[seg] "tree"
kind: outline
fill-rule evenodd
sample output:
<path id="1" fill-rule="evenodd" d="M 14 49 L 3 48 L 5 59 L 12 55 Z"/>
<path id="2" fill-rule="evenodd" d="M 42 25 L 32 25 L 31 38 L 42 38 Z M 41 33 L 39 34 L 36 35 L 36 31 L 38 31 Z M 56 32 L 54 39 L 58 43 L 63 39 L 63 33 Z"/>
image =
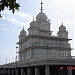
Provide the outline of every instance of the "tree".
<path id="1" fill-rule="evenodd" d="M 17 0 L 0 0 L 0 17 L 2 17 L 1 14 L 2 10 L 3 12 L 6 6 L 8 9 L 8 10 L 12 10 L 13 15 L 15 11 L 15 10 L 19 10 L 20 5 L 18 5 L 20 4 L 15 1 Z"/>

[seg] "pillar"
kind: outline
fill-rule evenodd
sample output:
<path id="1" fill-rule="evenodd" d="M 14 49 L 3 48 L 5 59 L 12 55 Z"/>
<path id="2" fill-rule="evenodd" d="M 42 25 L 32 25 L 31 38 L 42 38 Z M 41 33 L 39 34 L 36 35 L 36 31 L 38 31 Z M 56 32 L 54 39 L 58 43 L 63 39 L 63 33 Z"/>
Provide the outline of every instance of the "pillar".
<path id="1" fill-rule="evenodd" d="M 68 70 L 67 73 L 67 75 L 72 75 L 72 70 Z"/>
<path id="2" fill-rule="evenodd" d="M 21 68 L 21 75 L 25 75 L 24 68 Z"/>
<path id="3" fill-rule="evenodd" d="M 0 70 L 0 75 L 1 75 L 1 68 Z"/>
<path id="4" fill-rule="evenodd" d="M 46 65 L 45 68 L 45 75 L 50 75 L 49 65 Z"/>
<path id="5" fill-rule="evenodd" d="M 21 68 L 21 75 L 23 75 L 23 68 Z"/>
<path id="6" fill-rule="evenodd" d="M 7 75 L 7 69 L 5 69 L 4 74 L 5 75 Z"/>
<path id="7" fill-rule="evenodd" d="M 72 75 L 72 67 L 70 66 L 68 67 L 67 68 L 67 75 Z"/>
<path id="8" fill-rule="evenodd" d="M 4 75 L 4 69 L 3 67 L 2 74 Z"/>
<path id="9" fill-rule="evenodd" d="M 5 75 L 5 68 L 4 71 L 3 75 Z"/>
<path id="10" fill-rule="evenodd" d="M 15 68 L 15 75 L 18 75 L 18 70 L 19 69 Z"/>
<path id="11" fill-rule="evenodd" d="M 7 75 L 7 69 L 5 69 L 5 75 Z"/>
<path id="12" fill-rule="evenodd" d="M 31 75 L 31 70 L 28 66 L 27 75 Z"/>
<path id="13" fill-rule="evenodd" d="M 37 67 L 35 67 L 35 75 L 40 75 L 39 70 L 39 68 Z"/>
<path id="14" fill-rule="evenodd" d="M 23 69 L 23 75 L 26 75 L 25 71 L 26 72 L 24 67 Z"/>
<path id="15" fill-rule="evenodd" d="M 12 71 L 11 69 L 12 72 L 12 75 L 14 75 L 14 69 L 12 67 Z"/>
<path id="16" fill-rule="evenodd" d="M 10 75 L 10 69 L 8 69 L 8 75 Z"/>

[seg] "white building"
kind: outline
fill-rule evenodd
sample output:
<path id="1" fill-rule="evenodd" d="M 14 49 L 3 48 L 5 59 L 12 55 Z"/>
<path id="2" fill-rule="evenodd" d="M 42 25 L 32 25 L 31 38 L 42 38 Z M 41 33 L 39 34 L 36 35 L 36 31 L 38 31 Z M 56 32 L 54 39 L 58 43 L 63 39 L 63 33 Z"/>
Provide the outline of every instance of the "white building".
<path id="1" fill-rule="evenodd" d="M 52 36 L 52 33 L 50 25 L 51 25 L 50 21 L 47 16 L 42 10 L 43 10 L 42 7 L 42 2 L 41 4 L 41 12 L 36 16 L 36 20 L 35 22 L 33 17 L 33 21 L 30 23 L 30 27 L 28 29 L 28 35 L 26 35 L 26 31 L 25 31 L 23 27 L 23 29 L 20 33 L 19 38 L 19 43 L 18 41 L 19 47 L 19 61 L 21 60 L 25 60 L 40 59 L 49 59 L 47 58 L 52 59 L 63 59 L 67 58 L 71 56 L 71 48 L 69 43 L 67 42 L 72 39 L 68 39 L 68 31 L 67 33 L 66 28 L 63 24 L 63 23 L 60 25 L 59 30 L 57 33 L 57 36 Z"/>
<path id="2" fill-rule="evenodd" d="M 46 15 L 42 10 L 43 10 L 42 7 L 42 2 L 41 4 L 41 12 L 36 16 L 36 20 L 35 22 L 33 17 L 33 21 L 30 23 L 30 27 L 28 29 L 28 34 L 27 36 L 25 29 L 24 31 L 24 27 L 23 29 L 20 33 L 19 38 L 19 42 L 16 44 L 19 44 L 19 61 L 18 61 L 11 63 L 3 65 L 0 65 L 0 75 L 75 75 L 75 58 L 74 60 L 71 56 L 71 47 L 69 43 L 67 42 L 72 39 L 68 39 L 68 31 L 67 33 L 66 28 L 63 24 L 63 23 L 61 24 L 57 33 L 57 36 L 52 36 L 52 32 L 50 28 L 51 23 L 50 22 L 50 21 Z"/>

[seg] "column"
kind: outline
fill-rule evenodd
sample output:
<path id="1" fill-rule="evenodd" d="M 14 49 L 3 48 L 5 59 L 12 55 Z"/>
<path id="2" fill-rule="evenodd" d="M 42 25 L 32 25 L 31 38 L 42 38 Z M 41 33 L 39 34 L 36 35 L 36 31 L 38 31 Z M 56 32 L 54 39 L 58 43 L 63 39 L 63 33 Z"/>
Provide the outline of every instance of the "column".
<path id="1" fill-rule="evenodd" d="M 14 75 L 14 69 L 12 67 L 12 71 L 11 69 L 12 72 L 12 75 Z"/>
<path id="2" fill-rule="evenodd" d="M 45 68 L 45 75 L 50 75 L 49 65 L 46 65 Z"/>
<path id="3" fill-rule="evenodd" d="M 4 68 L 4 75 L 6 75 L 6 70 Z"/>
<path id="4" fill-rule="evenodd" d="M 2 68 L 2 75 L 4 75 L 4 68 Z"/>
<path id="5" fill-rule="evenodd" d="M 39 68 L 37 67 L 35 67 L 35 75 L 40 75 L 39 70 Z"/>
<path id="6" fill-rule="evenodd" d="M 25 75 L 24 68 L 21 68 L 21 75 Z"/>
<path id="7" fill-rule="evenodd" d="M 8 69 L 8 75 L 10 75 L 10 69 Z"/>
<path id="8" fill-rule="evenodd" d="M 27 75 L 31 75 L 31 70 L 28 66 Z"/>
<path id="9" fill-rule="evenodd" d="M 4 71 L 3 75 L 5 75 L 5 68 Z"/>
<path id="10" fill-rule="evenodd" d="M 4 69 L 3 67 L 2 74 L 4 75 Z"/>
<path id="11" fill-rule="evenodd" d="M 24 68 L 23 70 L 24 70 L 24 75 L 26 75 L 26 74 L 25 71 L 26 72 Z"/>
<path id="12" fill-rule="evenodd" d="M 7 75 L 7 69 L 5 69 L 5 75 Z"/>
<path id="13" fill-rule="evenodd" d="M 72 75 L 72 70 L 67 70 L 67 75 Z"/>
<path id="14" fill-rule="evenodd" d="M 4 75 L 5 75 L 5 68 L 4 70 Z"/>
<path id="15" fill-rule="evenodd" d="M 18 70 L 19 69 L 15 68 L 15 75 L 18 75 Z"/>
<path id="16" fill-rule="evenodd" d="M 0 69 L 0 75 L 1 75 L 1 67 Z"/>
<path id="17" fill-rule="evenodd" d="M 68 67 L 67 68 L 67 75 L 72 75 L 72 67 L 70 66 Z"/>

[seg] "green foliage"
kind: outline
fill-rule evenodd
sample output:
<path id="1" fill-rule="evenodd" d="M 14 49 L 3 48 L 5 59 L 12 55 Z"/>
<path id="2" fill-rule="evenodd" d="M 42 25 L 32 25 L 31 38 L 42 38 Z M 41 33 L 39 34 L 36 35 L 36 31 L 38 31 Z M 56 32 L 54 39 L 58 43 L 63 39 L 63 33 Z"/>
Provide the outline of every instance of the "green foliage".
<path id="1" fill-rule="evenodd" d="M 10 11 L 11 9 L 14 15 L 15 10 L 19 10 L 20 5 L 17 3 L 16 4 L 16 0 L 0 0 L 0 17 L 2 17 L 1 14 L 2 10 L 3 12 L 6 6 Z"/>

